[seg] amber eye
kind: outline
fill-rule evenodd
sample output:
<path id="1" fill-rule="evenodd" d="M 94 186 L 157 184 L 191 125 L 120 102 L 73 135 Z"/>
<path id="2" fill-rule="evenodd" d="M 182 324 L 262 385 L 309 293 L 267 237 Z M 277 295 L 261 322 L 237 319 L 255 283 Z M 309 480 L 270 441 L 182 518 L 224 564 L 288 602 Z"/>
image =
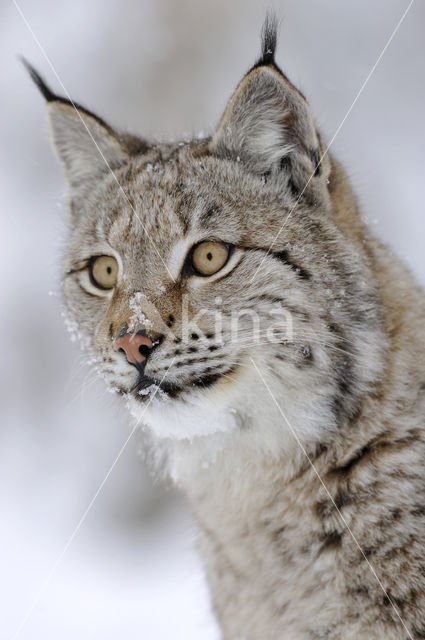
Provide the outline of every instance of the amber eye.
<path id="1" fill-rule="evenodd" d="M 208 276 L 216 273 L 225 265 L 229 256 L 229 249 L 227 245 L 217 242 L 207 241 L 201 243 L 194 248 L 192 255 L 192 263 L 193 267 L 197 273 L 204 276 Z"/>
<path id="2" fill-rule="evenodd" d="M 91 259 L 89 267 L 90 278 L 95 286 L 101 289 L 112 289 L 116 283 L 118 275 L 118 264 L 115 258 L 111 256 L 99 256 Z"/>

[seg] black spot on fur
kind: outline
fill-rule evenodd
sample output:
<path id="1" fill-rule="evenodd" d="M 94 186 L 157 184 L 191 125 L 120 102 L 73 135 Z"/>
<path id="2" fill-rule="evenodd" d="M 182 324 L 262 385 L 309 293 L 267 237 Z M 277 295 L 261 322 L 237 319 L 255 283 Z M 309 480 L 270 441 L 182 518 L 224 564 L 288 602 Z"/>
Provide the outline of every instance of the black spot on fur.
<path id="1" fill-rule="evenodd" d="M 316 513 L 320 520 L 324 520 L 328 518 L 335 511 L 333 503 L 329 500 L 325 500 L 316 504 Z"/>
<path id="2" fill-rule="evenodd" d="M 325 533 L 321 536 L 321 540 L 322 544 L 320 548 L 319 553 L 325 550 L 334 550 L 341 546 L 343 533 L 338 532 L 337 530 L 334 530 L 329 533 Z"/>
<path id="3" fill-rule="evenodd" d="M 194 386 L 199 386 L 206 387 L 210 386 L 216 382 L 221 376 L 221 374 L 217 373 L 215 374 L 210 374 L 202 376 L 196 379 L 193 383 Z"/>
<path id="4" fill-rule="evenodd" d="M 311 152 L 312 161 L 315 169 L 314 172 L 314 177 L 319 176 L 321 175 L 322 171 L 320 154 L 318 149 L 316 149 Z"/>
<path id="5" fill-rule="evenodd" d="M 202 363 L 209 361 L 207 357 L 202 357 L 200 358 L 192 358 L 187 360 L 182 364 L 188 365 L 190 365 Z M 221 363 L 218 363 L 218 366 L 221 366 Z"/>
<path id="6" fill-rule="evenodd" d="M 401 608 L 404 604 L 404 600 L 398 597 L 394 596 L 394 594 L 389 590 L 387 590 L 387 594 L 383 596 L 383 604 L 386 606 L 391 606 L 396 605 Z"/>
<path id="7" fill-rule="evenodd" d="M 354 501 L 353 497 L 354 496 L 346 491 L 347 490 L 342 489 L 337 495 L 334 500 L 335 504 L 338 509 L 340 509 L 350 504 Z"/>
<path id="8" fill-rule="evenodd" d="M 294 262 L 291 259 L 287 251 L 285 250 L 278 252 L 272 252 L 272 256 L 276 258 L 291 268 L 301 279 L 308 280 L 311 278 L 311 274 L 306 270 L 302 268 Z"/>
<path id="9" fill-rule="evenodd" d="M 389 453 L 400 450 L 400 448 L 411 447 L 413 443 L 417 442 L 418 438 L 416 432 L 402 438 L 393 439 L 387 434 L 383 434 L 380 439 L 373 439 L 363 447 L 344 465 L 331 470 L 331 474 L 343 475 L 348 475 L 357 465 L 369 458 L 373 459 L 373 456 L 379 452 L 388 451 Z M 404 477 L 405 473 L 400 474 L 397 469 L 390 474 L 394 477 Z M 411 479 L 419 478 L 418 474 L 412 474 Z M 419 503 L 417 506 L 423 509 Z"/>
<path id="10" fill-rule="evenodd" d="M 373 555 L 379 550 L 380 550 L 381 546 L 380 544 L 375 544 L 377 545 L 372 545 L 365 547 L 363 547 L 363 553 L 362 555 L 367 558 L 371 557 Z"/>
<path id="11" fill-rule="evenodd" d="M 339 475 L 346 475 L 350 473 L 352 469 L 368 455 L 371 451 L 371 447 L 368 445 L 366 445 L 357 452 L 345 465 L 335 468 L 333 471 Z"/>
<path id="12" fill-rule="evenodd" d="M 329 499 L 317 503 L 316 508 L 316 512 L 318 516 L 321 520 L 325 520 L 334 514 L 336 510 L 340 510 L 344 507 L 351 504 L 355 501 L 355 496 L 342 489 L 335 497 L 333 501 Z"/>
<path id="13" fill-rule="evenodd" d="M 361 596 L 365 597 L 369 599 L 370 595 L 368 587 L 363 585 L 359 585 L 361 586 L 350 587 L 346 587 L 349 593 L 357 596 Z"/>

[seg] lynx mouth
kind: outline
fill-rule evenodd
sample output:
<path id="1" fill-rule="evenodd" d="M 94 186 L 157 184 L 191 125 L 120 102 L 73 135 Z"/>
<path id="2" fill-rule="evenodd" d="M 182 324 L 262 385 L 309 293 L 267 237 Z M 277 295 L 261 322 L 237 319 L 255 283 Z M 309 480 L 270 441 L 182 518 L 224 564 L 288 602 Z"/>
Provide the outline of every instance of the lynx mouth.
<path id="1" fill-rule="evenodd" d="M 138 380 L 131 390 L 134 395 L 140 399 L 150 395 L 150 391 L 154 392 L 157 388 L 171 398 L 176 398 L 184 392 L 188 392 L 192 389 L 197 388 L 205 389 L 209 388 L 225 376 L 229 376 L 235 369 L 235 367 L 231 367 L 223 372 L 219 372 L 212 374 L 206 374 L 190 381 L 184 385 L 180 385 L 174 382 L 170 382 L 166 380 L 162 380 L 146 375 L 140 375 Z"/>
<path id="2" fill-rule="evenodd" d="M 131 390 L 133 394 L 139 397 L 148 396 L 148 391 L 158 389 L 165 393 L 170 397 L 177 397 L 183 389 L 180 385 L 164 380 L 160 380 L 147 375 L 140 375 L 136 383 Z"/>

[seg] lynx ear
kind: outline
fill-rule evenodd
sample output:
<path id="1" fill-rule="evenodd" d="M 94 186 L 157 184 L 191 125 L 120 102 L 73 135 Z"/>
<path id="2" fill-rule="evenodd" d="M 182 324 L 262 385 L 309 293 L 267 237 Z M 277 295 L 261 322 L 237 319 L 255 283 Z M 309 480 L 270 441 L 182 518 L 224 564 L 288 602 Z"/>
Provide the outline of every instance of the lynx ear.
<path id="1" fill-rule="evenodd" d="M 24 64 L 38 88 L 46 99 L 52 132 L 53 142 L 71 189 L 71 196 L 77 195 L 79 190 L 83 190 L 90 181 L 111 169 L 116 168 L 126 162 L 129 156 L 118 135 L 101 119 L 82 107 L 54 94 L 45 83 L 41 77 L 27 61 L 23 60 Z"/>
<path id="2" fill-rule="evenodd" d="M 260 59 L 241 81 L 230 101 L 215 133 L 210 142 L 211 153 L 225 157 L 238 159 L 252 172 L 264 175 L 285 171 L 290 173 L 292 187 L 302 190 L 311 175 L 324 177 L 327 172 L 327 163 L 324 172 L 321 163 L 321 151 L 319 137 L 316 131 L 309 107 L 304 97 L 290 82 L 276 64 L 274 60 L 274 53 L 276 46 L 276 21 L 267 17 L 263 27 L 262 40 L 262 55 Z"/>

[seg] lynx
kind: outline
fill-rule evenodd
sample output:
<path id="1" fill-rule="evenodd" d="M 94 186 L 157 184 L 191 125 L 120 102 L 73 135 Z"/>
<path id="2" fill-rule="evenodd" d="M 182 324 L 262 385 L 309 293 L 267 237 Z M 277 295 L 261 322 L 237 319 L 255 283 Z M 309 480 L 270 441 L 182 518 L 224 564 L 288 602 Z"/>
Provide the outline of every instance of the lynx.
<path id="1" fill-rule="evenodd" d="M 207 138 L 163 145 L 116 131 L 91 112 L 52 92 L 32 67 L 27 67 L 46 100 L 53 140 L 69 186 L 69 237 L 63 264 L 63 293 L 70 324 L 106 381 L 148 429 L 150 458 L 184 492 L 199 524 L 200 544 L 214 608 L 224 640 L 317 640 L 390 640 L 425 639 L 425 297 L 403 265 L 365 228 L 343 169 L 326 148 L 305 99 L 275 62 L 276 24 L 268 18 L 263 27 L 261 57 L 239 83 L 215 131 Z"/>

